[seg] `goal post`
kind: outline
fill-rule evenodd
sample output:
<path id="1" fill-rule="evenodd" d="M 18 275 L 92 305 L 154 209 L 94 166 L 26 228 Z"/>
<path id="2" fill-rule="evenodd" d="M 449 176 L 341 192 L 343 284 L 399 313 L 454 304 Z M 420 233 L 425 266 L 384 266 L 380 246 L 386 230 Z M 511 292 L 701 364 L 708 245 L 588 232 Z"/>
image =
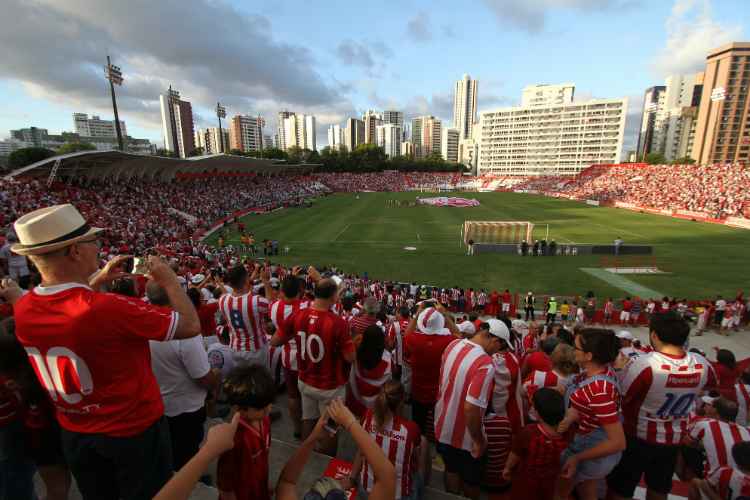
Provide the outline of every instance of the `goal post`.
<path id="1" fill-rule="evenodd" d="M 529 243 L 533 243 L 532 236 L 534 227 L 533 223 L 526 221 L 465 221 L 462 230 L 463 241 L 467 246 L 470 239 L 475 243 L 497 243 L 516 244 L 525 241 Z"/>

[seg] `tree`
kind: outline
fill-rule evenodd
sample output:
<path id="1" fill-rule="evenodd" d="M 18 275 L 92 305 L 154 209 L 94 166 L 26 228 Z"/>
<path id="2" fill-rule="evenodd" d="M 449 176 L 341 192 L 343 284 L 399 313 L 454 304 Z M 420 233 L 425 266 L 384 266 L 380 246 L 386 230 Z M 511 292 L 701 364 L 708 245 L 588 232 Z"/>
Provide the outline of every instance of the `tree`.
<path id="1" fill-rule="evenodd" d="M 229 154 L 239 156 L 244 156 L 244 151 L 234 148 L 236 149 L 231 149 L 229 152 Z"/>
<path id="2" fill-rule="evenodd" d="M 662 153 L 650 153 L 645 156 L 645 162 L 653 165 L 664 164 L 668 163 L 665 157 Z"/>
<path id="3" fill-rule="evenodd" d="M 671 163 L 674 165 L 691 165 L 696 163 L 696 161 L 688 156 L 687 156 L 680 158 L 676 159 Z"/>
<path id="4" fill-rule="evenodd" d="M 157 156 L 175 158 L 179 157 L 177 153 L 169 150 L 160 148 L 156 150 L 156 152 L 153 156 Z"/>
<path id="5" fill-rule="evenodd" d="M 204 149 L 201 147 L 196 147 L 188 153 L 188 157 L 202 156 L 204 153 Z"/>
<path id="6" fill-rule="evenodd" d="M 287 151 L 287 156 L 290 163 L 300 163 L 303 158 L 303 151 L 300 147 L 296 146 L 290 146 Z"/>
<path id="7" fill-rule="evenodd" d="M 96 150 L 96 146 L 90 143 L 82 142 L 69 142 L 64 144 L 59 148 L 57 150 L 57 154 L 61 155 L 81 151 L 89 151 Z"/>
<path id="8" fill-rule="evenodd" d="M 56 155 L 56 153 L 50 149 L 35 147 L 31 147 L 29 148 L 24 148 L 14 151 L 9 155 L 8 162 L 8 168 L 20 168 L 45 159 Z"/>
<path id="9" fill-rule="evenodd" d="M 288 158 L 288 156 L 286 152 L 278 148 L 272 148 L 265 148 L 263 151 L 263 157 L 270 159 L 279 159 L 284 160 Z"/>

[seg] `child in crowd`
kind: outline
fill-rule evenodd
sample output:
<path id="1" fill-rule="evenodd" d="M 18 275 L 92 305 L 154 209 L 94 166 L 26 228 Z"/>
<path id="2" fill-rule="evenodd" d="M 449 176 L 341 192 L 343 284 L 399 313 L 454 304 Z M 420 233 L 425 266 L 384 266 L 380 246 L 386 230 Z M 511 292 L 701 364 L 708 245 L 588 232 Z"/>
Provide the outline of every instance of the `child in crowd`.
<path id="1" fill-rule="evenodd" d="M 510 499 L 549 500 L 554 496 L 556 478 L 560 470 L 560 454 L 567 446 L 567 440 L 555 430 L 565 416 L 564 398 L 557 390 L 550 388 L 539 388 L 533 395 L 533 408 L 537 423 L 528 424 L 514 437 L 511 451 L 502 473 L 503 480 L 512 481 Z"/>
<path id="2" fill-rule="evenodd" d="M 704 498 L 726 500 L 741 500 L 750 497 L 750 442 L 745 441 L 734 444 L 731 453 L 737 467 L 733 468 L 728 466 L 721 467 L 712 472 L 706 480 L 696 478 L 692 480 L 691 498 Z"/>
<path id="3" fill-rule="evenodd" d="M 513 498 L 510 494 L 511 482 L 502 475 L 511 449 L 512 431 L 512 425 L 508 417 L 498 415 L 492 411 L 492 405 L 489 405 L 489 409 L 484 418 L 484 427 L 487 440 L 486 460 L 482 473 L 482 487 L 488 494 L 488 500 L 508 500 Z"/>
<path id="4" fill-rule="evenodd" d="M 237 366 L 230 372 L 223 385 L 224 394 L 233 410 L 241 415 L 234 441 L 234 448 L 222 454 L 219 458 L 217 469 L 217 484 L 221 500 L 263 500 L 271 498 L 271 488 L 269 488 L 269 459 L 271 422 L 270 413 L 276 390 L 273 379 L 267 369 L 258 365 Z"/>

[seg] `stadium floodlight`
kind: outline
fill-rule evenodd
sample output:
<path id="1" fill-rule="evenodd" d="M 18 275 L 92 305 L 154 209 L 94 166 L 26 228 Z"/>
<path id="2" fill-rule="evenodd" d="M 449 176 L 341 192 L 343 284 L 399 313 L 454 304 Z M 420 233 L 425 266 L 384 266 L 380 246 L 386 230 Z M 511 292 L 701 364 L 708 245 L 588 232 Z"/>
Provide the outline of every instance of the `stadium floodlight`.
<path id="1" fill-rule="evenodd" d="M 111 64 L 110 56 L 107 56 L 107 64 L 105 67 L 105 71 L 106 79 L 109 81 L 113 108 L 116 134 L 120 151 L 124 151 L 122 133 L 118 114 L 114 85 L 122 86 L 123 78 L 121 68 Z"/>
<path id="2" fill-rule="evenodd" d="M 220 152 L 225 153 L 224 141 L 223 136 L 221 121 L 222 118 L 226 118 L 226 108 L 219 103 L 221 102 L 217 102 L 216 109 L 216 114 L 218 118 L 219 122 L 219 132 Z"/>

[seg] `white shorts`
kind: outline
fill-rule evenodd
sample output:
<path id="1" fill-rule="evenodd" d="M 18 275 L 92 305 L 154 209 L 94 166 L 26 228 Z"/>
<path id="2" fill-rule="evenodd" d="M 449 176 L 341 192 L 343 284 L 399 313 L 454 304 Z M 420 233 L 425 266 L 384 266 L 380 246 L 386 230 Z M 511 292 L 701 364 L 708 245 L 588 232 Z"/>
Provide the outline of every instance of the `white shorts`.
<path id="1" fill-rule="evenodd" d="M 510 303 L 502 303 L 502 311 L 505 312 L 509 312 L 510 310 Z"/>
<path id="2" fill-rule="evenodd" d="M 263 366 L 267 369 L 269 369 L 269 358 L 268 347 L 267 345 L 257 351 L 233 351 L 233 359 L 236 365 L 234 366 L 255 364 Z"/>
<path id="3" fill-rule="evenodd" d="M 727 327 L 731 327 L 733 322 L 733 318 L 728 318 L 724 317 L 726 318 L 722 318 L 721 323 L 721 327 L 725 328 Z"/>
<path id="4" fill-rule="evenodd" d="M 313 387 L 305 383 L 301 380 L 298 380 L 298 387 L 301 393 L 302 415 L 302 420 L 315 420 L 319 418 L 321 414 L 332 400 L 337 398 L 344 399 L 346 395 L 346 384 L 337 388 L 329 390 L 324 390 Z"/>
<path id="5" fill-rule="evenodd" d="M 630 320 L 630 312 L 628 311 L 621 311 L 620 316 L 620 321 L 622 322 L 626 322 Z"/>

